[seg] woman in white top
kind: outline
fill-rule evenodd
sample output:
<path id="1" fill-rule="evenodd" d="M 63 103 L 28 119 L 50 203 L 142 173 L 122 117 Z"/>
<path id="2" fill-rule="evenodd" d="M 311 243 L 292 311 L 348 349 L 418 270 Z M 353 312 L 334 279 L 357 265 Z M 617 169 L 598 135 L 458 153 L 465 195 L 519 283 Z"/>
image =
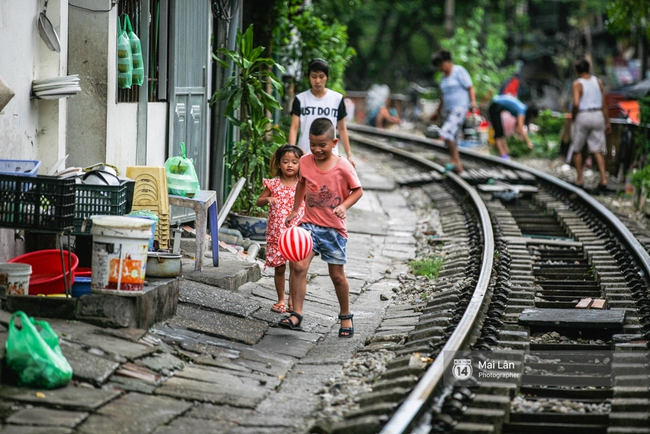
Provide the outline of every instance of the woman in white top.
<path id="1" fill-rule="evenodd" d="M 606 191 L 607 181 L 605 166 L 606 141 L 605 134 L 611 133 L 611 128 L 606 105 L 604 91 L 601 80 L 590 74 L 590 65 L 587 60 L 582 59 L 576 62 L 575 67 L 578 78 L 572 84 L 573 101 L 572 110 L 571 144 L 573 155 L 573 160 L 577 173 L 575 183 L 579 187 L 584 187 L 583 173 L 582 150 L 586 142 L 590 153 L 595 157 L 600 174 L 600 179 L 598 190 L 602 192 Z"/>
<path id="2" fill-rule="evenodd" d="M 343 95 L 326 87 L 329 69 L 327 62 L 322 59 L 314 59 L 309 63 L 308 70 L 310 89 L 297 95 L 294 99 L 291 111 L 292 117 L 288 140 L 289 144 L 298 146 L 307 154 L 311 153 L 308 133 L 313 120 L 324 117 L 329 118 L 336 127 L 336 134 L 344 148 L 349 162 L 356 168 L 356 165 L 352 158 L 345 118 L 347 114 Z M 338 150 L 334 147 L 334 153 L 338 155 Z M 300 137 L 297 136 L 300 131 Z"/>

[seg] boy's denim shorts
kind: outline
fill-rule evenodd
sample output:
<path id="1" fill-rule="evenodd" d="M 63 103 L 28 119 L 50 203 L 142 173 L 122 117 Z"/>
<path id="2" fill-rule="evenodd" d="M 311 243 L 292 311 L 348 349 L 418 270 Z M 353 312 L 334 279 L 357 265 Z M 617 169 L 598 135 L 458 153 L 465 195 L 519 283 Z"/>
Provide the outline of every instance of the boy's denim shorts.
<path id="1" fill-rule="evenodd" d="M 346 252 L 347 239 L 340 234 L 335 229 L 318 226 L 311 223 L 302 223 L 300 226 L 311 233 L 313 242 L 313 250 L 316 254 L 320 254 L 324 262 L 335 265 L 343 265 L 347 263 Z"/>

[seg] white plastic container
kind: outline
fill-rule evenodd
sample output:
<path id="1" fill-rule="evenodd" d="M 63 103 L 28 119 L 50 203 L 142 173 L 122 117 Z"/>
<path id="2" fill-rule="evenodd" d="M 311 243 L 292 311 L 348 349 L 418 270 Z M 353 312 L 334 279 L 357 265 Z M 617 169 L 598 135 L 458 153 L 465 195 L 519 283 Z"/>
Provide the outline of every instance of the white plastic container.
<path id="1" fill-rule="evenodd" d="M 117 216 L 91 216 L 93 224 L 91 230 L 93 238 L 91 292 L 101 292 L 107 290 L 115 290 L 119 292 L 126 292 L 143 291 L 148 253 L 148 246 L 151 235 L 152 221 L 148 219 Z"/>
<path id="2" fill-rule="evenodd" d="M 29 284 L 32 268 L 30 264 L 14 263 L 2 263 L 0 266 L 0 286 L 5 286 L 7 295 L 29 295 Z"/>

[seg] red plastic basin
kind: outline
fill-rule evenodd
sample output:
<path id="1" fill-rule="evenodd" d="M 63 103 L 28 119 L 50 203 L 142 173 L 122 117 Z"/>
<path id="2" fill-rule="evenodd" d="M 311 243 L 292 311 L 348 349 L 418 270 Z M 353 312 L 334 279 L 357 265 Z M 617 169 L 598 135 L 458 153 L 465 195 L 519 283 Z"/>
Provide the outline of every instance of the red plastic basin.
<path id="1" fill-rule="evenodd" d="M 77 267 L 76 271 L 75 272 L 75 277 L 91 277 L 92 275 L 92 269 L 89 267 Z"/>
<path id="2" fill-rule="evenodd" d="M 63 268 L 61 262 L 61 251 L 57 249 L 50 249 L 32 252 L 22 255 L 7 261 L 11 263 L 22 263 L 32 265 L 32 273 L 30 277 L 29 290 L 29 295 L 36 295 L 65 294 L 65 283 L 63 279 Z M 79 263 L 79 259 L 74 253 L 70 253 L 71 257 L 71 268 L 68 264 L 68 251 L 63 251 L 66 274 L 70 281 L 71 286 L 74 282 L 74 275 Z"/>

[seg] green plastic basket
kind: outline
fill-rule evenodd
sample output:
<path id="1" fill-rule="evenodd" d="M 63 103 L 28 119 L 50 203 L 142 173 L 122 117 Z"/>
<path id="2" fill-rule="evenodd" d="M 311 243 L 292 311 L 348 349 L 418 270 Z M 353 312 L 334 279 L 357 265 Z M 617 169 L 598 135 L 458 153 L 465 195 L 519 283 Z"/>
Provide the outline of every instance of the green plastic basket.
<path id="1" fill-rule="evenodd" d="M 74 214 L 74 232 L 80 234 L 89 234 L 92 223 L 89 217 L 96 215 L 123 215 L 126 213 L 127 193 L 127 187 L 128 181 L 122 181 L 120 185 L 113 186 L 107 185 L 78 184 L 75 192 L 76 204 Z"/>

